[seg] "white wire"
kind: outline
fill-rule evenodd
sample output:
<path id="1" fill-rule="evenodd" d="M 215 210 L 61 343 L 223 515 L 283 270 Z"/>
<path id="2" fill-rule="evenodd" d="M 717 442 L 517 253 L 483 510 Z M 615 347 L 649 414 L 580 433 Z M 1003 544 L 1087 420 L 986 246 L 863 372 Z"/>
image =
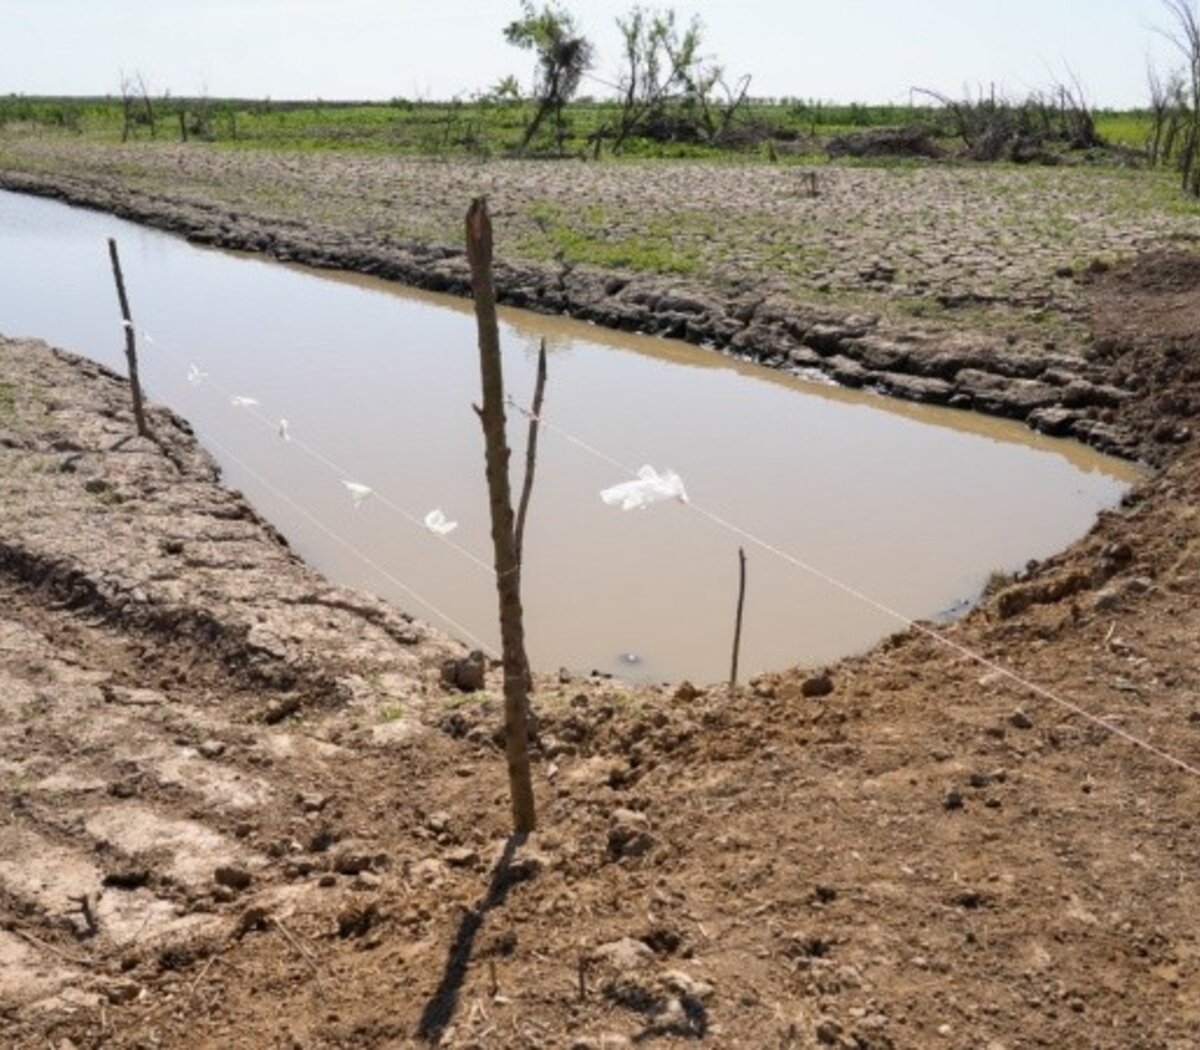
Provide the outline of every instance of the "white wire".
<path id="1" fill-rule="evenodd" d="M 417 592 L 355 545 L 318 519 L 304 507 L 261 475 L 225 446 L 208 434 L 204 439 L 205 444 L 212 446 L 225 458 L 236 465 L 276 497 L 284 502 L 311 524 L 351 553 L 411 598 L 432 612 L 461 635 L 469 640 L 491 657 L 497 658 L 495 651 L 475 634 L 428 599 Z"/>
<path id="2" fill-rule="evenodd" d="M 1053 703 L 1137 747 L 1199 778 L 1200 768 L 1127 731 L 1121 727 L 1017 673 L 963 644 L 912 618 L 804 560 L 776 546 L 689 499 L 685 505 L 712 523 L 792 565 L 806 573 L 974 662 L 999 674 L 1035 695 Z M 636 470 L 544 418 L 544 411 L 540 418 L 540 425 L 597 458 L 636 477 Z M 510 401 L 513 407 L 528 417 L 532 414 Z"/>
<path id="3" fill-rule="evenodd" d="M 810 563 L 776 546 L 690 499 L 685 505 L 715 525 L 739 537 L 905 626 L 1013 682 L 1024 689 L 1074 714 L 1104 730 L 1192 775 L 1200 777 L 1200 768 L 1137 736 L 959 642 L 910 617 Z M 488 649 L 475 635 L 407 586 L 363 552 L 320 522 L 302 507 L 222 446 L 210 440 L 224 454 L 317 527 L 416 600 L 483 648 Z M 506 402 L 515 410 L 596 458 L 636 478 L 637 471 L 582 439 L 544 418 L 545 412 L 536 417 L 509 397 Z M 290 441 L 344 479 L 348 473 L 319 451 L 301 440 L 291 436 Z M 424 523 L 398 504 L 377 491 L 380 501 L 411 523 L 425 531 Z M 467 549 L 443 537 L 443 541 L 494 577 L 495 570 Z M 253 406 L 248 406 L 251 415 L 273 431 L 277 425 Z M 230 396 L 219 384 L 206 379 L 216 390 Z M 150 343 L 159 345 L 144 332 Z"/>
<path id="4" fill-rule="evenodd" d="M 383 493 L 372 487 L 372 492 L 378 501 L 424 533 L 450 547 L 493 578 L 497 575 L 494 567 L 467 548 L 446 536 L 434 536 L 421 519 Z M 320 463 L 342 480 L 354 476 L 293 432 L 289 427 L 287 441 Z M 273 433 L 278 433 L 278 420 L 272 420 L 255 404 L 240 404 L 239 408 Z M 142 334 L 152 346 L 163 351 L 183 365 L 185 360 L 181 355 L 151 337 L 143 330 Z M 210 377 L 208 373 L 202 373 L 204 383 L 229 399 L 237 396 Z"/>

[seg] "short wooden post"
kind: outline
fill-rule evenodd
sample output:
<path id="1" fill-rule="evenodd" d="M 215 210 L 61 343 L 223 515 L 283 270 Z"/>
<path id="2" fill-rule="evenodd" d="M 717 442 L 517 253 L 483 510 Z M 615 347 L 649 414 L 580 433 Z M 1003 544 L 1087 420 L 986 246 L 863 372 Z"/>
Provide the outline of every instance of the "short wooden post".
<path id="1" fill-rule="evenodd" d="M 108 247 L 122 315 L 125 332 L 125 350 L 128 366 L 128 374 L 131 391 L 133 409 L 138 435 L 149 438 L 149 430 L 146 423 L 138 371 L 135 328 L 132 320 L 115 238 L 108 238 Z"/>
<path id="2" fill-rule="evenodd" d="M 739 588 L 736 615 L 729 689 L 732 694 L 737 688 L 738 671 L 746 582 L 746 559 L 744 548 L 739 547 L 738 551 L 739 563 Z"/>
<path id="3" fill-rule="evenodd" d="M 492 229 L 485 199 L 475 198 L 466 216 L 466 239 L 478 332 L 483 398 L 482 406 L 476 409 L 484 431 L 495 572 L 498 592 L 504 678 L 506 752 L 515 832 L 528 834 L 537 826 L 528 750 L 528 707 L 527 664 L 520 585 L 520 563 L 516 546 L 509 471 L 510 450 L 507 445 L 501 355 L 492 270 Z"/>

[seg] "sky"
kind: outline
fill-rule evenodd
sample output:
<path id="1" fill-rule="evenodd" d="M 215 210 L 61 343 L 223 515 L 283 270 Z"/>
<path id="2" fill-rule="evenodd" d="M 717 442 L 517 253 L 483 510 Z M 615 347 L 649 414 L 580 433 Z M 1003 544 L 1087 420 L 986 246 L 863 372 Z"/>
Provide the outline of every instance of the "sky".
<path id="1" fill-rule="evenodd" d="M 284 99 L 465 99 L 512 73 L 527 87 L 533 76 L 532 56 L 505 43 L 502 28 L 520 13 L 517 0 L 0 0 L 0 94 L 116 94 L 122 73 L 142 73 L 154 93 Z M 1157 29 L 1171 24 L 1161 0 L 683 0 L 669 5 L 682 17 L 699 16 L 706 28 L 704 51 L 717 59 L 733 77 L 751 74 L 753 96 L 905 103 L 912 88 L 931 88 L 948 95 L 992 89 L 1016 96 L 1077 76 L 1094 106 L 1128 107 L 1146 104 L 1146 61 L 1166 67 L 1180 63 Z M 597 64 L 581 92 L 603 96 L 619 75 L 619 45 L 613 19 L 629 10 L 635 0 L 565 0 L 597 48 Z"/>

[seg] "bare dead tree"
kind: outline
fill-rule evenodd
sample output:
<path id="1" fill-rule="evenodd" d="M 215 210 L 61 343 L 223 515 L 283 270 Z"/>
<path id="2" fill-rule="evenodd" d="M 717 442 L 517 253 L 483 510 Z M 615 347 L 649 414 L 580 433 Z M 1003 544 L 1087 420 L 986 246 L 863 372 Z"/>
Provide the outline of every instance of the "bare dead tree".
<path id="1" fill-rule="evenodd" d="M 537 824 L 528 750 L 528 690 L 519 558 L 511 498 L 503 377 L 492 268 L 493 241 L 492 228 L 485 198 L 475 198 L 466 215 L 466 240 L 480 351 L 482 406 L 475 407 L 484 431 L 492 535 L 499 606 L 504 682 L 506 751 L 514 827 L 517 833 L 531 832 Z"/>
<path id="2" fill-rule="evenodd" d="M 722 67 L 700 53 L 705 28 L 697 17 L 681 28 L 673 10 L 649 10 L 635 6 L 626 19 L 616 19 L 623 43 L 625 67 L 620 78 L 621 111 L 616 128 L 599 132 L 612 138 L 612 152 L 619 152 L 632 135 L 644 135 L 658 139 L 681 138 L 717 142 L 726 134 L 735 116 L 748 99 L 750 80 L 749 74 L 729 85 Z"/>
<path id="3" fill-rule="evenodd" d="M 156 136 L 156 116 L 148 85 L 144 75 L 139 71 L 132 76 L 128 76 L 122 71 L 120 75 L 120 88 L 122 112 L 122 142 L 127 141 L 131 134 L 135 133 L 138 126 L 148 126 L 152 138 Z"/>
<path id="4" fill-rule="evenodd" d="M 1177 160 L 1184 191 L 1193 196 L 1200 196 L 1200 16 L 1190 0 L 1163 0 L 1164 6 L 1173 24 L 1171 28 L 1158 31 L 1182 54 L 1184 61 L 1183 86 L 1180 92 L 1181 110 L 1181 141 Z"/>

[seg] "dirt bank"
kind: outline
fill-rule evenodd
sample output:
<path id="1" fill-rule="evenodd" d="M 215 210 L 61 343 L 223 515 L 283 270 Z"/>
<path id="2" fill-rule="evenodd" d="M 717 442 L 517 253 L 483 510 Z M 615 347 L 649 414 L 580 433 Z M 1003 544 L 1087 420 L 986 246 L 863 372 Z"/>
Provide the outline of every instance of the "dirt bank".
<path id="1" fill-rule="evenodd" d="M 504 854 L 507 811 L 494 672 L 482 694 L 447 690 L 437 669 L 458 647 L 363 595 L 331 587 L 300 563 L 237 494 L 224 491 L 181 420 L 153 411 L 156 444 L 132 440 L 123 384 L 100 368 L 33 342 L 0 342 L 0 941 L 0 1042 L 18 1048 L 505 1047 L 653 1046 L 907 1048 L 1096 1047 L 1195 1050 L 1200 1023 L 1199 778 L 917 633 L 818 675 L 800 671 L 762 677 L 744 692 L 627 689 L 603 680 L 540 680 L 536 783 L 544 831 Z M 945 634 L 1193 766 L 1200 765 L 1200 452 L 1172 436 L 1170 461 L 1077 546 L 1031 570 Z M 1138 379 L 1123 406 L 1132 428 L 1195 426 L 1200 273 L 1190 256 L 1158 256 L 1102 274 L 1089 286 L 1098 358 Z"/>
<path id="2" fill-rule="evenodd" d="M 843 384 L 1020 419 L 1049 434 L 1073 436 L 1108 452 L 1158 463 L 1169 454 L 1174 432 L 1145 427 L 1127 414 L 1130 375 L 1090 352 L 1085 322 L 1089 263 L 1200 237 L 1200 214 L 1161 194 L 1156 173 L 927 168 L 894 171 L 832 167 L 821 172 L 817 197 L 806 196 L 797 172 L 768 166 L 471 164 L 341 155 L 290 154 L 163 146 L 120 147 L 11 135 L 0 138 L 0 187 L 56 197 L 185 235 L 194 242 L 267 253 L 279 259 L 373 274 L 424 288 L 466 294 L 467 279 L 459 232 L 464 201 L 478 191 L 492 194 L 501 260 L 496 282 L 504 302 L 540 311 L 571 314 L 606 326 L 673 336 L 784 369 L 825 373 Z"/>

